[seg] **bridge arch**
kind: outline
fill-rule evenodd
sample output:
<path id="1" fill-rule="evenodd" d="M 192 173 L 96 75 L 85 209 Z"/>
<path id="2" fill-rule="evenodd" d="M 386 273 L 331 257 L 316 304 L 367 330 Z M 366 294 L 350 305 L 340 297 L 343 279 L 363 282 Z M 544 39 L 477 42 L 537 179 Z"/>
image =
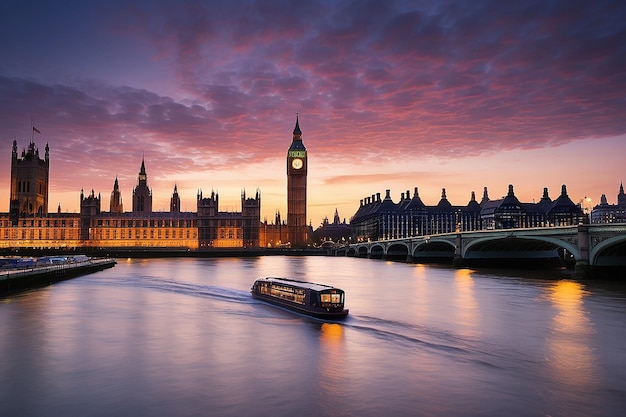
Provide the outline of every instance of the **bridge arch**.
<path id="1" fill-rule="evenodd" d="M 372 258 L 377 259 L 381 259 L 383 258 L 385 254 L 385 250 L 382 244 L 373 244 L 370 248 L 369 257 Z"/>
<path id="2" fill-rule="evenodd" d="M 590 254 L 590 265 L 597 266 L 604 266 L 608 265 L 613 266 L 619 265 L 620 266 L 626 266 L 626 235 L 622 235 L 607 239 L 597 244 L 592 250 Z"/>
<path id="3" fill-rule="evenodd" d="M 471 253 L 480 251 L 480 249 L 484 250 L 498 247 L 506 249 L 509 248 L 517 248 L 517 252 L 521 251 L 518 249 L 527 249 L 521 252 L 527 253 L 532 251 L 543 252 L 548 252 L 555 249 L 562 248 L 568 251 L 576 261 L 580 258 L 580 252 L 578 247 L 573 244 L 557 238 L 546 236 L 531 236 L 515 235 L 513 236 L 499 236 L 479 238 L 471 241 L 464 245 L 462 251 L 462 257 L 465 259 L 473 257 Z M 537 242 L 542 243 L 537 246 Z"/>
<path id="4" fill-rule="evenodd" d="M 331 240 L 326 240 L 328 241 L 324 241 L 321 245 L 320 244 L 321 248 L 328 249 L 332 248 L 337 245 L 336 244 L 336 243 Z"/>
<path id="5" fill-rule="evenodd" d="M 454 257 L 456 246 L 451 240 L 442 238 L 431 238 L 429 239 L 425 239 L 414 245 L 411 255 L 414 260 L 419 262 L 421 260 L 429 262 L 436 261 L 444 261 L 452 260 Z"/>
<path id="6" fill-rule="evenodd" d="M 389 244 L 386 251 L 385 258 L 389 260 L 406 260 L 409 255 L 410 251 L 409 245 L 404 241 L 400 242 L 397 242 Z"/>

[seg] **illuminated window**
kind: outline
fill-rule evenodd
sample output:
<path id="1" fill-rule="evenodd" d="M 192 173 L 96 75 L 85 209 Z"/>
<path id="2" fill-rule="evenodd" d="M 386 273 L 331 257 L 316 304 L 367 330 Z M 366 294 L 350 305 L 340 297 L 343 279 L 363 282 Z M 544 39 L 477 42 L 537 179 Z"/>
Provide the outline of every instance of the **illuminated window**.
<path id="1" fill-rule="evenodd" d="M 332 303 L 336 304 L 342 302 L 341 298 L 342 298 L 340 293 L 324 293 L 320 294 L 320 301 L 323 303 Z"/>

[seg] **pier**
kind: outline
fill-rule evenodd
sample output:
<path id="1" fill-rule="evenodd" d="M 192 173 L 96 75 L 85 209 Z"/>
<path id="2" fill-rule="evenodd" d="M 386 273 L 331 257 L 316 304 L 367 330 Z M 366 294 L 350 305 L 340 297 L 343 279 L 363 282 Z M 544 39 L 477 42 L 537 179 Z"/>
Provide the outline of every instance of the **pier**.
<path id="1" fill-rule="evenodd" d="M 86 258 L 78 261 L 68 261 L 60 263 L 54 263 L 47 265 L 37 265 L 7 269 L 0 269 L 0 297 L 2 297 L 19 292 L 41 287 L 53 284 L 57 282 L 113 267 L 117 263 L 115 258 Z"/>

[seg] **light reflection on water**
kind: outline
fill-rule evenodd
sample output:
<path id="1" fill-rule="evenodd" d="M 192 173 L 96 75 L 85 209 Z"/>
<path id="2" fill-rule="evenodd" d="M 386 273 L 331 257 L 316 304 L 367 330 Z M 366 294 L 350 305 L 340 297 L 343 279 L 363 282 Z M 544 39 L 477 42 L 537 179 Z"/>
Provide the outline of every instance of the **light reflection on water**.
<path id="1" fill-rule="evenodd" d="M 583 391 L 595 391 L 599 388 L 598 363 L 593 351 L 593 344 L 594 330 L 591 322 L 584 309 L 584 297 L 588 295 L 580 283 L 569 281 L 559 281 L 550 286 L 548 297 L 557 312 L 554 316 L 549 340 L 548 365 L 551 370 L 551 375 L 561 390 L 578 392 Z M 577 400 L 574 396 L 573 401 Z"/>
<path id="2" fill-rule="evenodd" d="M 319 377 L 320 391 L 318 396 L 318 400 L 324 410 L 324 415 L 337 415 L 341 410 L 336 406 L 345 402 L 347 395 L 344 377 L 348 371 L 345 367 L 345 363 L 343 359 L 345 356 L 343 334 L 343 325 L 335 323 L 322 323 L 320 329 L 320 336 Z M 334 401 L 326 401 L 331 397 Z"/>
<path id="3" fill-rule="evenodd" d="M 419 415 L 456 416 L 512 415 L 521 416 L 619 415 L 626 406 L 624 351 L 626 339 L 624 288 L 607 290 L 568 280 L 517 276 L 498 273 L 347 258 L 304 257 L 265 257 L 259 258 L 122 260 L 115 268 L 0 301 L 0 356 L 0 370 L 2 415 L 39 416 L 83 415 L 218 416 L 342 416 Z M 345 322 L 322 322 L 285 311 L 251 299 L 249 289 L 255 278 L 268 275 L 285 276 L 336 285 L 345 290 L 350 315 Z"/>
<path id="4" fill-rule="evenodd" d="M 480 333 L 480 327 L 481 319 L 477 317 L 478 311 L 474 294 L 474 281 L 472 277 L 472 271 L 468 269 L 459 269 L 454 272 L 456 287 L 456 296 L 455 303 L 458 323 L 461 328 L 460 331 L 463 335 L 468 336 L 477 337 Z"/>

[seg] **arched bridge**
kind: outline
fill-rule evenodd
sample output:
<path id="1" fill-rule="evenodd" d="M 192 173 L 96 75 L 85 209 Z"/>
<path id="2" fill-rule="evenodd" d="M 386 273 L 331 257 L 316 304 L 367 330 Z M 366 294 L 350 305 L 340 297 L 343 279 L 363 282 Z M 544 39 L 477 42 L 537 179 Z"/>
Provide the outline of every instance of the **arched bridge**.
<path id="1" fill-rule="evenodd" d="M 336 250 L 336 255 L 399 260 L 414 262 L 451 261 L 458 265 L 493 264 L 502 261 L 516 260 L 570 262 L 579 270 L 584 271 L 589 267 L 614 267 L 626 269 L 626 224 L 613 224 L 591 225 L 585 225 L 542 228 L 504 229 L 452 233 L 408 238 L 357 243 Z"/>

